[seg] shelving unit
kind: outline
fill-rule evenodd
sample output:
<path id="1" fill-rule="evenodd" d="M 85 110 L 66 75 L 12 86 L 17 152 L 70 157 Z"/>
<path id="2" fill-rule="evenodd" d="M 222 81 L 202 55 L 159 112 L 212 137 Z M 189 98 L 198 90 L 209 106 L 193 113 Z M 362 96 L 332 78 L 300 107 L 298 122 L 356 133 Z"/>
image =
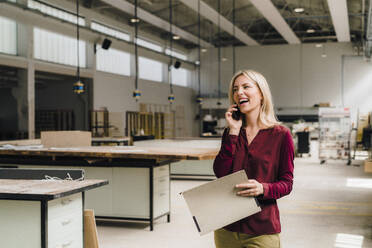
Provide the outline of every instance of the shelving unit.
<path id="1" fill-rule="evenodd" d="M 72 110 L 37 110 L 35 113 L 35 122 L 36 136 L 39 137 L 41 131 L 53 131 L 70 130 L 74 130 L 75 128 L 75 118 L 74 111 Z"/>
<path id="2" fill-rule="evenodd" d="M 351 129 L 350 112 L 349 108 L 319 108 L 319 158 L 321 164 L 325 163 L 327 159 L 344 160 L 348 160 L 347 164 L 350 165 L 351 163 L 350 148 L 350 131 Z"/>

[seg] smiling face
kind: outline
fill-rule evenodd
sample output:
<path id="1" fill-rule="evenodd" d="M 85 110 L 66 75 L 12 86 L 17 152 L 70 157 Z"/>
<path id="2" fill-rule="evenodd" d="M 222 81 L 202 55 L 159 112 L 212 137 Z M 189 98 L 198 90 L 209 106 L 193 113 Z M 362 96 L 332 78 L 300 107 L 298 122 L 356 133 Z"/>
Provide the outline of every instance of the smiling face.
<path id="1" fill-rule="evenodd" d="M 245 114 L 250 112 L 254 110 L 259 110 L 261 106 L 262 96 L 262 94 L 260 90 L 255 82 L 249 78 L 243 75 L 239 75 L 236 79 L 234 83 L 232 91 L 233 95 L 234 102 L 238 104 L 240 111 Z"/>

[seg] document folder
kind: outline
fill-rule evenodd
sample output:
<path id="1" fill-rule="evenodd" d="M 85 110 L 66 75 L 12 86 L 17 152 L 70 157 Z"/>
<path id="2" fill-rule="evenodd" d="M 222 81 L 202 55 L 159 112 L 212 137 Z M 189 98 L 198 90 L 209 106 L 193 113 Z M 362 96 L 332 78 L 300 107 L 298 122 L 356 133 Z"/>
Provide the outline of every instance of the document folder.
<path id="1" fill-rule="evenodd" d="M 197 229 L 200 235 L 206 234 L 254 214 L 261 211 L 261 210 L 255 197 L 243 197 L 236 194 L 240 189 L 236 189 L 234 185 L 245 182 L 248 180 L 245 170 L 242 170 L 226 176 L 204 184 L 186 191 L 182 192 L 184 198 L 193 217 Z"/>

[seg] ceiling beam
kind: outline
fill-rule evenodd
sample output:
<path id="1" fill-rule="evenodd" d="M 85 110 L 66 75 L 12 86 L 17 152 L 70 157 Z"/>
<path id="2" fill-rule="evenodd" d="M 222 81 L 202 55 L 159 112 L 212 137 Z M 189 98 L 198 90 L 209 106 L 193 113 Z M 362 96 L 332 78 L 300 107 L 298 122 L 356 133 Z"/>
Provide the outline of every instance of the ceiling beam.
<path id="1" fill-rule="evenodd" d="M 207 4 L 200 0 L 200 14 L 205 18 L 211 21 L 216 25 L 218 25 L 218 20 L 220 17 L 220 28 L 230 34 L 233 35 L 234 31 L 234 25 L 228 20 Z M 244 32 L 242 30 L 235 26 L 235 37 L 239 40 L 245 44 L 249 46 L 255 45 L 259 45 L 259 43 L 258 43 Z M 181 2 L 190 8 L 197 12 L 198 12 L 198 4 L 199 0 L 180 0 Z"/>
<path id="2" fill-rule="evenodd" d="M 166 31 L 170 31 L 170 23 L 140 8 L 137 8 L 137 14 L 139 18 L 153 25 Z M 115 8 L 127 13 L 132 14 L 134 13 L 134 5 L 126 1 L 108 0 L 100 0 L 103 2 Z M 181 29 L 174 25 L 172 25 L 172 32 L 177 35 L 184 39 L 194 43 L 194 44 L 198 44 L 198 37 Z M 200 41 L 202 47 L 213 47 L 213 45 L 203 40 Z"/>
<path id="3" fill-rule="evenodd" d="M 277 8 L 275 7 L 271 1 L 272 0 L 250 0 L 252 4 L 256 7 L 267 20 L 281 35 L 289 44 L 297 44 L 301 43 L 300 39 L 299 39 L 281 15 Z"/>
<path id="4" fill-rule="evenodd" d="M 332 20 L 334 26 L 338 41 L 341 42 L 350 42 L 349 18 L 348 15 L 347 4 L 346 0 L 327 0 L 329 9 L 331 14 Z"/>

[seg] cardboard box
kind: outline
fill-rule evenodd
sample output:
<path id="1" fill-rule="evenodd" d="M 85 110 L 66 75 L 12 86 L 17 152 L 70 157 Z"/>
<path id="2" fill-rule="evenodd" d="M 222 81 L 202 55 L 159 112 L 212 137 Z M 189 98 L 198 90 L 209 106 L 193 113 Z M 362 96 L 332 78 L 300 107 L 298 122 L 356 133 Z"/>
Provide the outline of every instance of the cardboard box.
<path id="1" fill-rule="evenodd" d="M 320 104 L 319 102 L 319 107 L 330 107 L 331 106 L 330 102 L 321 102 Z"/>
<path id="2" fill-rule="evenodd" d="M 367 173 L 372 173 L 372 160 L 365 160 L 364 165 L 364 171 Z"/>
<path id="3" fill-rule="evenodd" d="M 84 147 L 91 146 L 91 132 L 85 131 L 44 131 L 46 132 L 41 132 L 41 144 L 45 147 L 49 148 L 50 147 L 58 147 L 62 148 L 75 147 Z"/>

